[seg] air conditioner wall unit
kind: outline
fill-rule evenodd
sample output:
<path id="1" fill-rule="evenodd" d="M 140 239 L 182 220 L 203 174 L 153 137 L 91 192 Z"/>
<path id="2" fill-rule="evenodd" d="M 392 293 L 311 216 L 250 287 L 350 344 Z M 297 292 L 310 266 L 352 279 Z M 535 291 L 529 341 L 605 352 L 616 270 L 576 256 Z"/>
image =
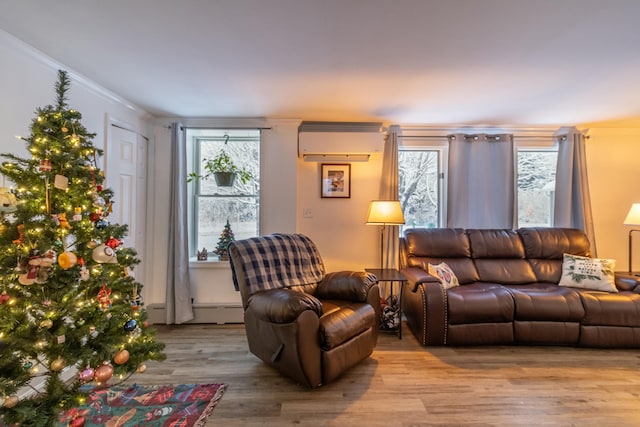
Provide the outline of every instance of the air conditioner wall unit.
<path id="1" fill-rule="evenodd" d="M 384 137 L 382 131 L 382 125 L 378 123 L 331 123 L 303 122 L 299 129 L 298 142 L 298 155 L 306 161 L 327 162 L 346 162 L 367 161 L 371 154 L 382 153 L 384 146 Z"/>

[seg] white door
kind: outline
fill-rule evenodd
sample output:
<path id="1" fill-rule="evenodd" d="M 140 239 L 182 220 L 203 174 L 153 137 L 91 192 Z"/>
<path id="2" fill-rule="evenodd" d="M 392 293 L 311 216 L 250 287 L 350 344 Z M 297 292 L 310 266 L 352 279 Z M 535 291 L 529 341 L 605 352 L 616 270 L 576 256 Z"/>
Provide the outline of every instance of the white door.
<path id="1" fill-rule="evenodd" d="M 132 131 L 111 125 L 110 132 L 110 139 L 106 150 L 106 185 L 114 191 L 113 204 L 113 211 L 108 218 L 111 223 L 128 224 L 128 233 L 124 240 L 124 246 L 135 248 L 138 253 L 138 258 L 144 261 L 145 249 L 145 228 L 146 204 L 147 142 L 145 138 Z M 141 282 L 144 278 L 144 267 L 142 262 L 135 267 L 134 272 L 136 279 Z"/>

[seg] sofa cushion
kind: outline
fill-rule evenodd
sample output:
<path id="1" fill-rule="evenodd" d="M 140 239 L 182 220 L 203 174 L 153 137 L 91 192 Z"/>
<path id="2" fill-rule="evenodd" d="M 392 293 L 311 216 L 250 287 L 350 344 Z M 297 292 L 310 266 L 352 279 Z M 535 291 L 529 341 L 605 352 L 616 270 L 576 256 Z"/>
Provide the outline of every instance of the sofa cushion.
<path id="1" fill-rule="evenodd" d="M 614 273 L 615 265 L 615 260 L 591 258 L 568 254 L 564 254 L 564 259 L 562 267 L 562 275 L 558 286 L 563 286 L 610 292 L 618 292 L 615 283 Z"/>
<path id="2" fill-rule="evenodd" d="M 440 228 L 438 229 L 410 229 L 405 231 L 406 254 L 405 262 L 407 267 L 417 267 L 427 272 L 429 263 L 434 264 L 446 262 L 455 273 L 461 284 L 470 283 L 480 280 L 474 263 L 471 257 L 471 250 L 468 237 L 463 229 L 456 229 Z"/>
<path id="3" fill-rule="evenodd" d="M 444 262 L 438 264 L 428 264 L 428 273 L 433 276 L 439 278 L 441 283 L 445 289 L 449 289 L 453 287 L 459 286 L 459 282 L 455 274 L 449 266 Z"/>
<path id="4" fill-rule="evenodd" d="M 560 287 L 555 284 L 547 283 L 536 283 L 528 285 L 508 286 L 513 295 L 515 303 L 515 312 L 514 316 L 515 320 L 525 321 L 581 322 L 585 314 L 579 293 L 573 289 L 564 287 Z"/>
<path id="5" fill-rule="evenodd" d="M 536 280 L 540 282 L 545 282 L 558 283 L 561 277 L 563 254 L 567 253 L 585 256 L 589 256 L 590 246 L 587 236 L 582 230 L 566 228 L 521 228 L 516 230 L 522 240 L 525 252 L 525 256 L 529 261 L 536 276 Z"/>
<path id="6" fill-rule="evenodd" d="M 478 282 L 452 288 L 447 291 L 448 310 L 449 324 L 484 323 L 509 322 L 513 321 L 514 315 L 514 301 L 512 296 L 508 289 L 498 284 L 492 283 L 482 283 Z"/>
<path id="7" fill-rule="evenodd" d="M 467 230 L 473 256 L 480 281 L 507 284 L 517 284 L 530 283 L 537 280 L 530 264 L 524 258 L 524 249 L 519 235 L 514 230 L 497 229 L 472 229 Z"/>
<path id="8" fill-rule="evenodd" d="M 602 292 L 587 291 L 579 290 L 580 295 L 585 309 L 585 316 L 582 322 L 583 325 L 640 327 L 640 294 L 632 292 L 622 292 L 614 294 Z"/>

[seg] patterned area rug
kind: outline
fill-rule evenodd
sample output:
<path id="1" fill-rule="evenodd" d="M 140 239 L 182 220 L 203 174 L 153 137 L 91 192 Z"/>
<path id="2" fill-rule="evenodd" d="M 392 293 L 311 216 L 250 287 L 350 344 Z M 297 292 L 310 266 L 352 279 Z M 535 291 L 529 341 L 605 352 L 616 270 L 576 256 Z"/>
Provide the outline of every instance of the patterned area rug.
<path id="1" fill-rule="evenodd" d="M 121 427 L 135 426 L 142 427 L 195 427 L 204 425 L 207 419 L 222 396 L 226 388 L 226 384 L 188 384 L 165 386 L 143 386 L 135 385 L 127 387 L 116 387 L 96 389 L 88 396 L 86 404 L 81 407 L 68 410 L 61 414 L 59 421 L 59 426 L 82 426 L 87 427 L 98 426 Z"/>

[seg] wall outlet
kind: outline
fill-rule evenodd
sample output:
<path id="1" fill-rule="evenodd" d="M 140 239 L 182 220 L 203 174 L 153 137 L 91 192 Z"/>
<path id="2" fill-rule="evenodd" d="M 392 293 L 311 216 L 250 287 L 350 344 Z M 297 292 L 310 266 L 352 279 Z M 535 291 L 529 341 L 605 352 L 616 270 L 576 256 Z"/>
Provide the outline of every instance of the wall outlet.
<path id="1" fill-rule="evenodd" d="M 306 218 L 312 218 L 313 216 L 312 209 L 310 208 L 303 208 L 303 217 Z"/>

